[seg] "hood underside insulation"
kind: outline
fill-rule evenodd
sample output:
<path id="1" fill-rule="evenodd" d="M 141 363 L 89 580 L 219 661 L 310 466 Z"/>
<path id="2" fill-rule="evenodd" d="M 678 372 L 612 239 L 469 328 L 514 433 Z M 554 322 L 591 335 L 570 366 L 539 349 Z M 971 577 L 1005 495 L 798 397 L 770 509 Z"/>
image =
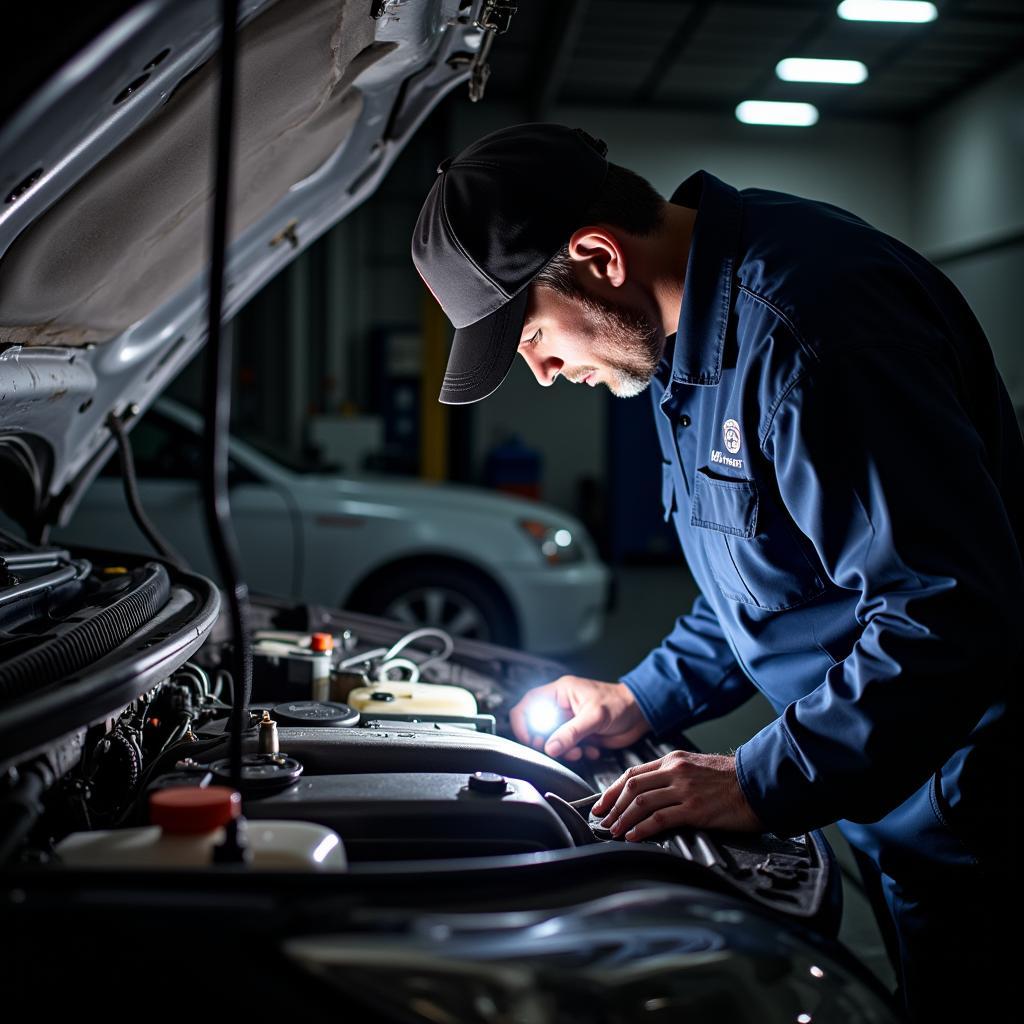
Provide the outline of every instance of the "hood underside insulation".
<path id="1" fill-rule="evenodd" d="M 182 81 L 161 109 L 17 238 L 0 263 L 0 343 L 79 345 L 113 338 L 167 301 L 199 273 L 207 260 L 209 210 L 213 194 L 212 160 L 218 67 L 214 57 Z M 237 141 L 230 231 L 232 239 L 268 212 L 292 186 L 317 170 L 344 142 L 359 117 L 363 101 L 352 80 L 392 49 L 393 43 L 376 44 L 368 0 L 280 0 L 241 29 L 236 113 Z"/>

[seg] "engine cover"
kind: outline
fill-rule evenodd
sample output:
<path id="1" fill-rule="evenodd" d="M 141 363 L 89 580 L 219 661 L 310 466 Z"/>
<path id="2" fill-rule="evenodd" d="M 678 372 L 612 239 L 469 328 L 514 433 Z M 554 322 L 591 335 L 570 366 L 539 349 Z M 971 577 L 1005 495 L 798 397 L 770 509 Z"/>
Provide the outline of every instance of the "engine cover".
<path id="1" fill-rule="evenodd" d="M 432 722 L 370 722 L 354 727 L 304 727 L 278 726 L 280 751 L 301 761 L 306 775 L 405 773 L 425 771 L 456 774 L 464 777 L 476 772 L 492 772 L 529 783 L 541 793 L 551 792 L 569 802 L 592 795 L 596 791 L 575 772 L 540 752 L 503 737 Z M 252 753 L 258 748 L 254 733 L 244 738 L 244 750 Z M 226 754 L 228 740 L 225 736 L 223 753 L 208 751 L 205 756 L 210 759 Z M 201 735 L 210 735 L 212 730 L 207 729 Z M 223 723 L 216 727 L 223 733 Z"/>
<path id="2" fill-rule="evenodd" d="M 568 830 L 532 784 L 517 779 L 487 774 L 419 773 L 394 772 L 307 776 L 283 792 L 244 801 L 244 813 L 255 830 L 260 819 L 315 821 L 335 830 L 341 837 L 350 861 L 404 860 L 503 855 L 571 848 L 574 844 Z"/>

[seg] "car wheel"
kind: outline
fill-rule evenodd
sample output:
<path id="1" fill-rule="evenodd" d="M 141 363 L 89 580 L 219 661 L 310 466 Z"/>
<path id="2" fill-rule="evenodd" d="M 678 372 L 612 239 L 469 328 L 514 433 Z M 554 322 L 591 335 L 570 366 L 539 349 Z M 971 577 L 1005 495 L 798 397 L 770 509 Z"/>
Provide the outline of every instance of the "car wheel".
<path id="1" fill-rule="evenodd" d="M 473 573 L 450 566 L 431 567 L 424 565 L 405 570 L 400 567 L 362 590 L 355 608 L 413 626 L 437 627 L 457 638 L 478 640 L 513 647 L 518 643 L 518 631 L 511 608 L 497 587 Z"/>

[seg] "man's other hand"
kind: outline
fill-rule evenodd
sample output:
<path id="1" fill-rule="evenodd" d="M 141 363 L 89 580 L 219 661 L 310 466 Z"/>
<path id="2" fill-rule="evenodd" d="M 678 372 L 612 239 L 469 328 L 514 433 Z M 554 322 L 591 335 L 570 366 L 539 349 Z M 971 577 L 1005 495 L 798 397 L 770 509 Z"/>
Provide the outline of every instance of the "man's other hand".
<path id="1" fill-rule="evenodd" d="M 572 761 L 581 759 L 585 754 L 593 759 L 600 755 L 600 748 L 619 748 L 628 746 L 647 733 L 650 728 L 630 690 L 625 685 L 567 675 L 530 691 L 510 712 L 511 725 L 516 736 L 523 743 L 540 747 L 550 756 Z M 558 709 L 560 720 L 568 716 L 546 739 L 537 736 L 530 724 L 531 709 L 546 702 Z"/>
<path id="2" fill-rule="evenodd" d="M 593 814 L 604 815 L 602 822 L 616 837 L 624 835 L 627 840 L 634 841 L 649 838 L 667 829 L 683 826 L 740 831 L 763 831 L 763 827 L 748 803 L 737 780 L 734 757 L 675 751 L 660 759 L 631 768 L 606 790 L 593 808 Z"/>

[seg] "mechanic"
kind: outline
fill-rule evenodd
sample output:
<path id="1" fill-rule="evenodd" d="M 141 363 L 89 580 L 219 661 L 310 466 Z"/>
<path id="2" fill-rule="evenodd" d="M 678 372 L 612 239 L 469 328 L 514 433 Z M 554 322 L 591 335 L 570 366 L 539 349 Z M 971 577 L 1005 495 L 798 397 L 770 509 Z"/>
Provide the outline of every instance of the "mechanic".
<path id="1" fill-rule="evenodd" d="M 737 190 L 702 170 L 687 178 L 666 203 L 642 177 L 607 161 L 605 144 L 576 129 L 532 123 L 494 132 L 442 164 L 416 224 L 413 262 L 456 329 L 440 401 L 456 404 L 478 401 L 497 389 L 519 352 L 545 387 L 559 376 L 628 397 L 649 389 L 660 443 L 664 501 L 701 594 L 660 645 L 617 683 L 565 676 L 529 693 L 511 713 L 516 736 L 570 761 L 723 715 L 760 690 L 779 717 L 729 756 L 679 752 L 629 770 L 603 794 L 596 808 L 617 837 L 640 841 L 677 825 L 798 835 L 836 821 L 856 855 L 898 973 L 900 993 L 915 1020 L 986 1019 L 1008 986 L 1008 952 L 996 923 L 1014 890 L 1008 850 L 1016 811 L 1009 708 L 1021 679 L 1024 614 L 1024 443 L 985 336 L 956 287 L 918 253 L 836 206 L 760 189 Z M 567 720 L 544 741 L 530 735 L 526 711 L 544 697 L 557 701 Z"/>

